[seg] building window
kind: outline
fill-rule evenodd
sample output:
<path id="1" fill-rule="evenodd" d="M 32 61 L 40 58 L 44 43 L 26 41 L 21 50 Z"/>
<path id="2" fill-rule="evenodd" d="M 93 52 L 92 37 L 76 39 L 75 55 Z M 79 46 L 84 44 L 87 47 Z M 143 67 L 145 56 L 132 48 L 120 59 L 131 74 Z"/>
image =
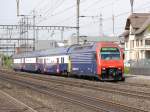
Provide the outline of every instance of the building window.
<path id="1" fill-rule="evenodd" d="M 150 45 L 150 40 L 145 40 L 145 45 Z"/>
<path id="2" fill-rule="evenodd" d="M 136 40 L 136 47 L 140 46 L 139 45 L 139 40 Z"/>
<path id="3" fill-rule="evenodd" d="M 134 40 L 131 40 L 130 43 L 131 48 L 134 48 Z"/>
<path id="4" fill-rule="evenodd" d="M 128 48 L 128 42 L 125 43 L 126 48 Z"/>
<path id="5" fill-rule="evenodd" d="M 140 45 L 143 46 L 143 42 L 144 41 L 140 40 Z"/>

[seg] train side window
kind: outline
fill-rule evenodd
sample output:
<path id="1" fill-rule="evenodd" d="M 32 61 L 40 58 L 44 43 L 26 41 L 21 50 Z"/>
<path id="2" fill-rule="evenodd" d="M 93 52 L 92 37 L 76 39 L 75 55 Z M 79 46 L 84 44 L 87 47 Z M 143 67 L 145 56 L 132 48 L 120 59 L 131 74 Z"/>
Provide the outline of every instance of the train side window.
<path id="1" fill-rule="evenodd" d="M 64 57 L 61 57 L 61 63 L 64 63 Z"/>
<path id="2" fill-rule="evenodd" d="M 63 60 L 61 56 L 61 63 L 63 63 Z"/>
<path id="3" fill-rule="evenodd" d="M 57 58 L 57 63 L 59 63 L 59 58 Z"/>

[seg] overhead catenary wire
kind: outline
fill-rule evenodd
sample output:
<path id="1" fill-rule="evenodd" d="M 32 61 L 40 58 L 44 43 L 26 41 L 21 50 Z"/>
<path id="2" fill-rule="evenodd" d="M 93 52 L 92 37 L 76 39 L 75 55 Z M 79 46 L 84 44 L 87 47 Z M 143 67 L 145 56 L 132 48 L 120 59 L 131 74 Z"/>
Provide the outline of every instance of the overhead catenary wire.
<path id="1" fill-rule="evenodd" d="M 131 11 L 127 11 L 116 15 L 113 16 L 116 18 L 117 18 L 121 16 L 123 16 L 131 13 L 129 12 Z M 135 9 L 136 11 L 139 10 L 143 10 L 143 8 L 145 8 L 149 7 L 149 3 L 148 6 L 144 7 L 146 6 L 141 7 L 143 6 L 140 6 Z M 82 27 L 86 26 L 92 23 L 95 24 L 96 24 L 100 21 L 93 21 L 95 22 L 91 22 L 87 24 L 80 26 Z M 112 16 L 105 18 L 103 18 L 103 21 L 107 21 L 112 19 Z"/>
<path id="2" fill-rule="evenodd" d="M 62 10 L 50 15 L 51 14 L 48 14 L 42 17 L 44 18 L 44 19 L 40 21 L 40 22 L 48 20 L 48 18 L 53 17 L 64 14 L 66 12 L 71 11 L 69 10 L 76 7 L 76 5 L 74 4 Z M 88 0 L 82 0 L 81 3 L 81 4 L 86 2 Z M 48 13 L 49 9 L 48 11 L 45 13 Z M 58 9 L 60 7 L 59 5 Z M 54 11 L 53 10 L 53 12 L 54 12 Z"/>
<path id="3" fill-rule="evenodd" d="M 69 22 L 70 20 L 75 19 L 71 17 L 73 16 L 70 16 L 56 23 L 53 24 L 61 24 L 65 22 Z"/>
<path id="4" fill-rule="evenodd" d="M 87 11 L 88 8 L 89 10 L 89 8 L 94 6 L 96 4 L 101 2 L 102 1 L 104 0 L 97 0 L 91 4 L 82 11 Z"/>
<path id="5" fill-rule="evenodd" d="M 56 10 L 61 6 L 62 6 L 62 5 L 64 2 L 64 0 L 63 0 L 57 5 L 56 6 L 54 10 L 53 9 L 51 13 L 52 13 Z M 48 16 L 50 12 L 49 12 L 51 9 L 51 7 L 49 8 L 45 11 L 43 15 L 44 15 Z"/>
<path id="6" fill-rule="evenodd" d="M 52 12 L 55 12 L 53 13 L 49 13 L 49 11 L 45 14 L 43 14 L 44 20 L 43 18 L 44 21 L 49 19 L 50 20 L 53 16 L 53 18 L 60 15 L 64 14 L 66 12 L 67 13 L 71 9 L 75 7 L 75 6 L 72 5 L 72 8 L 68 9 L 67 7 L 65 11 L 65 9 L 60 10 L 57 9 L 63 8 L 60 6 L 62 6 L 61 1 L 63 4 L 64 0 L 60 1 L 62 0 L 57 0 L 57 1 L 56 4 L 57 2 L 57 7 L 54 8 Z M 55 21 L 51 23 L 55 24 L 62 24 L 62 23 L 70 21 L 72 19 L 73 21 L 73 18 L 71 16 L 71 15 L 67 17 L 66 16 L 62 18 L 63 19 L 55 23 L 54 23 Z M 127 12 L 123 12 L 125 13 L 122 13 L 115 15 L 115 18 L 121 17 L 126 15 L 130 13 Z M 112 19 L 112 17 L 107 17 L 102 19 L 105 19 L 103 20 L 104 22 Z M 100 8 L 98 9 L 101 9 L 105 7 L 110 5 L 111 4 L 112 4 L 112 2 L 110 3 L 105 5 L 104 5 Z M 149 5 L 148 2 L 143 4 L 145 4 L 144 6 L 142 3 L 142 7 L 141 8 L 142 8 Z M 93 6 L 94 5 L 89 5 L 91 8 L 86 7 L 84 8 L 89 9 L 86 11 L 90 10 Z M 96 22 L 92 22 L 92 24 L 98 24 L 96 23 L 100 21 L 94 21 Z M 99 3 L 98 2 L 101 0 L 97 1 L 99 0 L 95 0 L 95 2 Z M 42 11 L 44 12 L 48 10 L 49 9 Z M 83 1 L 88 1 L 86 0 L 80 0 Z M 94 1 L 93 2 L 92 4 L 94 4 Z M 82 9 L 81 12 L 83 11 Z M 139 9 L 141 10 L 143 9 Z M 64 10 L 64 12 L 62 11 Z M 83 27 L 82 25 L 81 27 Z"/>
<path id="7" fill-rule="evenodd" d="M 43 0 L 40 0 L 34 7 L 32 10 L 37 10 L 37 8 L 38 8 L 45 3 L 46 0 L 43 2 Z"/>

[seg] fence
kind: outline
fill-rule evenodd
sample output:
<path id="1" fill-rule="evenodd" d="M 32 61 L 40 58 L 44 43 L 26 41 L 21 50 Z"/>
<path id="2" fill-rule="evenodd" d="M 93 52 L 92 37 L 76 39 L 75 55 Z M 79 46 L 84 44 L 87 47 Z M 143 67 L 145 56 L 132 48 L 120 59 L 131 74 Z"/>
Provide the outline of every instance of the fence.
<path id="1" fill-rule="evenodd" d="M 133 61 L 131 62 L 130 67 L 130 72 L 131 74 L 140 75 L 150 75 L 150 59 L 141 59 L 143 60 Z"/>

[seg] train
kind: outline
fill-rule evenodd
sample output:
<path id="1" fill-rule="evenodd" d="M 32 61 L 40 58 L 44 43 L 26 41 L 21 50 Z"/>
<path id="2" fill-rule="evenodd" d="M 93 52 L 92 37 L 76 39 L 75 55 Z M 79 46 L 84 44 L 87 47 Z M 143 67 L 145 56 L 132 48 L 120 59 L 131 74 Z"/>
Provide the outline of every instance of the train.
<path id="1" fill-rule="evenodd" d="M 122 50 L 116 43 L 110 42 L 95 42 L 95 43 L 80 45 L 77 44 L 69 46 L 61 47 L 50 49 L 22 53 L 13 55 L 13 69 L 16 71 L 35 72 L 35 73 L 64 75 L 73 76 L 82 76 L 93 77 L 99 80 L 108 80 L 123 81 L 125 80 L 124 73 L 124 55 Z"/>

